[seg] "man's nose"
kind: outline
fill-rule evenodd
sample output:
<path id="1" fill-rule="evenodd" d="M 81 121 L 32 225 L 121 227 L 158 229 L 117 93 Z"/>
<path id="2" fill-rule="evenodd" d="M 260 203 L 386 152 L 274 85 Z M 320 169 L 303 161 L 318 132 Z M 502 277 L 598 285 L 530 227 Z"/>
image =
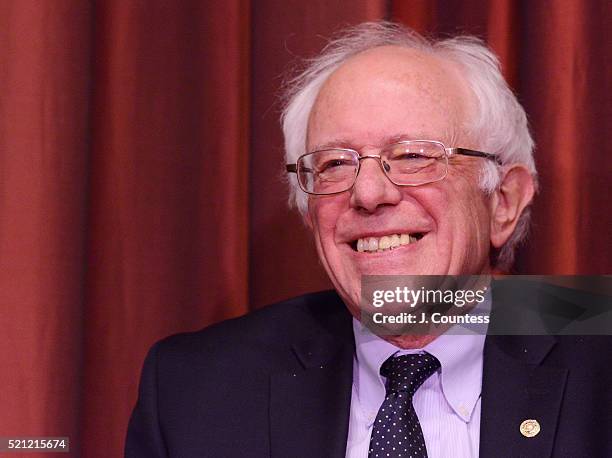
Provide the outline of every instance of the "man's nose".
<path id="1" fill-rule="evenodd" d="M 375 212 L 378 207 L 386 205 L 395 205 L 399 203 L 401 199 L 401 192 L 398 186 L 394 185 L 385 174 L 382 169 L 380 159 L 369 157 L 361 159 L 361 167 L 355 183 L 351 191 L 350 203 L 353 208 L 371 213 Z"/>

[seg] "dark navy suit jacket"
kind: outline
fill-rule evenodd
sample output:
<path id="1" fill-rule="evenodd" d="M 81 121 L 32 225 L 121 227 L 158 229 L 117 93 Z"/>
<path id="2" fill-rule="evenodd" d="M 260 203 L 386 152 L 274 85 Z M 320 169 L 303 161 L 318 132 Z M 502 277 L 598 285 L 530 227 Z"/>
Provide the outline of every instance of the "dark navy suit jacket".
<path id="1" fill-rule="evenodd" d="M 350 314 L 335 292 L 324 292 L 304 296 L 268 307 L 240 318 L 226 321 L 195 333 L 172 336 L 154 345 L 144 363 L 138 400 L 130 421 L 126 444 L 126 457 L 301 458 L 340 458 L 345 456 L 351 394 L 354 344 Z M 480 452 L 481 457 L 612 457 L 612 337 L 487 336 L 484 351 Z M 519 426 L 524 419 L 537 419 L 542 431 L 535 437 L 527 438 L 520 433 Z"/>

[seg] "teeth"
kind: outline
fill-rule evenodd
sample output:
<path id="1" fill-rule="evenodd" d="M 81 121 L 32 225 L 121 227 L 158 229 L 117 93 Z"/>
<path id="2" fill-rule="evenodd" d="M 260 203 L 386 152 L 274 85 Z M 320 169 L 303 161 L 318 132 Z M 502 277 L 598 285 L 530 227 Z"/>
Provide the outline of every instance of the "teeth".
<path id="1" fill-rule="evenodd" d="M 396 234 L 395 234 L 390 237 L 390 247 L 393 248 L 400 246 L 400 236 Z"/>
<path id="2" fill-rule="evenodd" d="M 395 234 L 379 237 L 381 238 L 372 237 L 360 238 L 357 242 L 357 252 L 380 252 L 394 249 L 394 248 L 416 242 L 419 239 L 407 233 L 402 234 Z"/>

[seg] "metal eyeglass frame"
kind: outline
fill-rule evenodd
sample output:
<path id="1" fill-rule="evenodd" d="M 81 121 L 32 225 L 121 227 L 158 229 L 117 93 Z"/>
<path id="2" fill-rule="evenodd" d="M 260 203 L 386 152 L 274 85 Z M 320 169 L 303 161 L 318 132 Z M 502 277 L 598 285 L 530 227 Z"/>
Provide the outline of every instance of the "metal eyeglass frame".
<path id="1" fill-rule="evenodd" d="M 331 151 L 342 151 L 354 153 L 358 156 L 359 165 L 352 184 L 344 190 L 330 193 L 319 193 L 308 191 L 303 187 L 298 177 L 298 184 L 301 190 L 310 195 L 333 195 L 345 192 L 349 190 L 354 186 L 360 171 L 361 165 L 361 161 L 368 158 L 377 159 L 384 174 L 395 186 L 408 186 L 415 187 L 440 181 L 447 177 L 448 169 L 448 158 L 454 155 L 461 155 L 473 157 L 479 157 L 495 161 L 498 165 L 502 165 L 501 161 L 497 155 L 460 147 L 446 147 L 442 142 L 431 140 L 406 140 L 387 145 L 380 150 L 384 150 L 393 146 L 420 142 L 433 143 L 441 146 L 445 150 L 446 167 L 444 175 L 438 179 L 416 184 L 404 184 L 396 183 L 388 174 L 388 169 L 389 165 L 383 161 L 381 155 L 361 155 L 357 150 L 349 148 L 326 148 L 309 152 L 299 156 L 297 162 L 292 164 L 286 164 L 286 172 L 298 174 L 298 164 L 302 157 L 318 152 Z"/>

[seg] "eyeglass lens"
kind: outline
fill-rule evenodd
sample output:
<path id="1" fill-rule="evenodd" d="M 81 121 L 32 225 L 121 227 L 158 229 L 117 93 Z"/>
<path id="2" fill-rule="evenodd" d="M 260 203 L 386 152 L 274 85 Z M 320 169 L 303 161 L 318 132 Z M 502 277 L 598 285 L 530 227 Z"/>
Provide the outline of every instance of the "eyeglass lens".
<path id="1" fill-rule="evenodd" d="M 385 147 L 380 153 L 380 159 L 383 171 L 395 185 L 417 185 L 429 183 L 442 179 L 446 175 L 447 164 L 446 153 L 443 145 L 436 142 L 415 141 L 398 143 Z M 360 161 L 369 157 L 360 158 L 357 152 L 352 150 L 332 149 L 318 151 L 302 156 L 298 162 L 298 178 L 301 186 L 305 191 L 317 194 L 331 194 L 346 191 L 352 187 L 359 171 Z"/>

